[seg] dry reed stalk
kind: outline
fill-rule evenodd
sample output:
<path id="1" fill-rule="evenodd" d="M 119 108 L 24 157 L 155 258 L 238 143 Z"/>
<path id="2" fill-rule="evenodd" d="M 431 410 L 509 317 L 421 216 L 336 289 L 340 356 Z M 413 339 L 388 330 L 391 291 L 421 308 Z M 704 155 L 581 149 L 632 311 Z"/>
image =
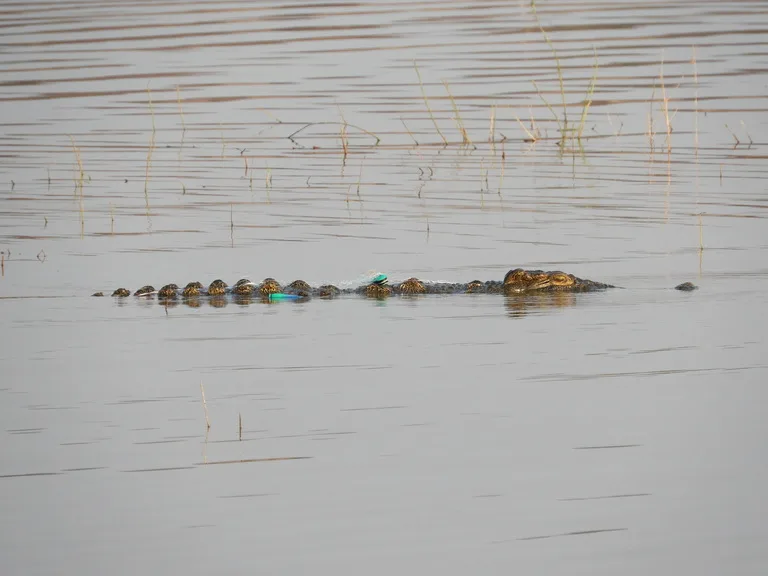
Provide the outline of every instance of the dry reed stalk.
<path id="1" fill-rule="evenodd" d="M 420 73 L 416 61 L 414 61 L 414 66 L 419 82 L 422 95 L 429 115 L 438 134 L 443 141 L 446 146 L 449 143 L 440 130 L 432 111 L 425 91 Z"/>
<path id="2" fill-rule="evenodd" d="M 233 211 L 233 205 L 234 204 L 230 203 L 230 223 L 231 243 L 232 247 L 234 244 L 234 232 Z"/>
<path id="3" fill-rule="evenodd" d="M 749 147 L 753 146 L 753 141 L 749 133 L 743 120 L 741 120 L 740 123 L 749 141 Z"/>
<path id="4" fill-rule="evenodd" d="M 357 196 L 360 197 L 360 190 L 362 175 L 365 158 L 365 156 L 364 155 L 360 165 L 360 169 L 357 184 Z"/>
<path id="5" fill-rule="evenodd" d="M 698 94 L 699 88 L 697 70 L 696 48 L 695 44 L 692 48 L 692 58 L 691 62 L 693 66 L 695 88 L 694 95 L 694 145 L 696 158 L 698 158 L 699 139 L 698 126 Z"/>
<path id="6" fill-rule="evenodd" d="M 79 148 L 75 144 L 75 142 L 72 136 L 69 136 L 75 156 L 76 162 L 78 167 L 78 171 L 79 177 L 75 179 L 75 192 L 82 191 L 84 180 L 84 170 Z"/>
<path id="7" fill-rule="evenodd" d="M 239 441 L 242 441 L 242 433 L 243 429 L 242 422 L 242 417 L 240 413 L 238 415 L 238 437 Z"/>
<path id="8" fill-rule="evenodd" d="M 447 81 L 443 80 L 442 82 L 445 88 L 451 102 L 454 113 L 454 118 L 462 138 L 462 145 L 472 145 L 472 142 L 466 130 L 457 105 L 448 85 Z"/>
<path id="9" fill-rule="evenodd" d="M 587 115 L 592 103 L 592 96 L 593 96 L 596 84 L 599 64 L 597 56 L 596 47 L 594 53 L 595 59 L 592 78 L 590 82 L 581 115 L 579 127 L 577 133 L 577 139 L 580 141 L 582 137 Z"/>
<path id="10" fill-rule="evenodd" d="M 526 133 L 527 137 L 523 142 L 528 142 L 535 143 L 538 139 L 521 121 L 516 115 L 515 118 L 525 133 Z"/>
<path id="11" fill-rule="evenodd" d="M 114 206 L 111 202 L 110 205 L 110 234 L 114 236 Z"/>
<path id="12" fill-rule="evenodd" d="M 181 120 L 182 126 L 182 133 L 186 132 L 186 128 L 185 121 L 180 93 L 180 88 L 178 84 L 176 87 L 177 97 L 177 101 Z"/>
<path id="13" fill-rule="evenodd" d="M 340 130 L 340 134 L 342 147 L 343 151 L 343 160 L 345 161 L 347 157 L 348 153 L 348 137 L 347 130 L 348 124 L 341 109 L 337 103 L 337 106 L 342 122 Z"/>
<path id="14" fill-rule="evenodd" d="M 202 405 L 203 405 L 206 423 L 206 429 L 208 430 L 211 428 L 205 395 L 202 380 L 201 380 L 200 384 L 202 400 Z"/>
<path id="15" fill-rule="evenodd" d="M 151 115 L 152 127 L 153 134 L 156 130 L 156 126 L 155 123 L 154 112 L 149 84 L 148 84 L 147 88 L 149 107 Z"/>
<path id="16" fill-rule="evenodd" d="M 702 251 L 704 250 L 703 239 L 703 226 L 702 213 L 698 213 L 699 235 L 699 239 L 700 243 L 699 250 Z"/>
<path id="17" fill-rule="evenodd" d="M 489 143 L 493 146 L 495 143 L 496 119 L 496 106 L 494 103 L 491 107 L 489 127 Z"/>
<path id="18" fill-rule="evenodd" d="M 347 129 L 347 124 L 343 123 L 340 130 L 340 134 L 342 146 L 343 154 L 343 158 L 346 159 L 348 152 L 348 139 L 346 131 Z"/>
<path id="19" fill-rule="evenodd" d="M 535 135 L 536 139 L 541 139 L 541 132 L 538 127 L 536 123 L 535 118 L 533 114 L 532 107 L 529 106 L 529 112 L 530 126 L 531 132 Z"/>
<path id="20" fill-rule="evenodd" d="M 248 174 L 248 169 L 249 169 L 247 157 L 248 156 L 242 155 L 244 162 L 244 167 L 245 169 L 244 176 L 247 176 Z"/>
<path id="21" fill-rule="evenodd" d="M 663 105 L 662 110 L 664 114 L 666 129 L 666 135 L 667 151 L 668 157 L 671 153 L 671 137 L 672 131 L 671 120 L 669 114 L 669 99 L 666 92 L 663 69 L 663 56 L 662 59 L 660 69 L 660 76 L 659 76 L 661 88 Z"/>
<path id="22" fill-rule="evenodd" d="M 655 150 L 655 133 L 653 113 L 653 105 L 655 101 L 655 91 L 656 85 L 654 81 L 652 92 L 652 95 L 649 103 L 648 122 L 648 132 L 651 161 Z"/>
<path id="23" fill-rule="evenodd" d="M 419 146 L 419 144 L 408 127 L 407 126 L 402 117 L 400 117 L 400 120 L 404 127 L 407 133 L 412 139 L 416 145 L 417 146 Z"/>
<path id="24" fill-rule="evenodd" d="M 531 1 L 531 7 L 534 17 L 547 44 L 550 48 L 553 54 L 555 60 L 563 108 L 563 121 L 561 129 L 561 140 L 564 144 L 567 135 L 568 127 L 567 106 L 564 85 L 564 81 L 561 63 L 556 49 L 549 36 L 541 23 L 536 10 L 535 1 Z M 558 125 L 560 128 L 560 123 L 558 119 Z"/>
<path id="25" fill-rule="evenodd" d="M 1 253 L 0 254 L 0 275 L 4 277 L 4 267 L 5 253 L 3 252 Z"/>
<path id="26" fill-rule="evenodd" d="M 505 152 L 505 142 L 503 141 L 501 142 L 502 150 L 502 156 L 500 174 L 499 185 L 498 190 L 498 194 L 501 198 L 501 193 L 505 172 L 505 166 L 506 162 L 505 161 L 506 157 Z"/>
<path id="27" fill-rule="evenodd" d="M 81 239 L 84 235 L 84 169 L 79 149 L 75 144 L 73 137 L 71 135 L 70 138 L 78 167 L 80 177 L 75 180 L 75 193 L 78 200 L 80 227 L 80 231 Z"/>
<path id="28" fill-rule="evenodd" d="M 535 81 L 532 82 L 537 93 L 548 109 L 552 114 L 557 124 L 558 130 L 561 134 L 565 134 L 565 127 L 561 123 L 560 119 L 554 109 L 551 105 L 546 99 L 541 91 Z"/>
<path id="29" fill-rule="evenodd" d="M 287 138 L 299 146 L 303 148 L 293 137 L 312 126 L 325 125 L 335 125 L 339 123 L 335 122 L 311 122 L 306 124 L 297 130 L 290 134 Z M 381 140 L 377 135 L 356 125 L 346 123 L 348 128 L 353 128 L 375 139 L 374 146 L 378 146 Z"/>

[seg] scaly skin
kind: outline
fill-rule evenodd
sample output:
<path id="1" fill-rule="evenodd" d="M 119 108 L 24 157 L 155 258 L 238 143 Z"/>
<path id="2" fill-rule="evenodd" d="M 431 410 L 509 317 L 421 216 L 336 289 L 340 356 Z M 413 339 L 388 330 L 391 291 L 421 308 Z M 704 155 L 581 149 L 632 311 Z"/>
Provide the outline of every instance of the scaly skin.
<path id="1" fill-rule="evenodd" d="M 207 291 L 208 295 L 213 296 L 223 295 L 226 293 L 228 285 L 222 280 L 216 278 L 209 286 Z"/>
<path id="2" fill-rule="evenodd" d="M 259 293 L 264 296 L 275 293 L 280 293 L 282 289 L 280 285 L 275 279 L 271 278 L 266 278 L 261 283 L 258 288 Z"/>
<path id="3" fill-rule="evenodd" d="M 424 284 L 416 278 L 412 277 L 399 284 L 394 285 L 392 288 L 392 292 L 396 294 L 410 295 L 415 294 L 426 294 L 427 290 Z"/>
<path id="4" fill-rule="evenodd" d="M 192 298 L 200 296 L 204 288 L 200 282 L 189 282 L 185 287 L 182 292 L 182 297 L 187 298 Z"/>
<path id="5" fill-rule="evenodd" d="M 313 291 L 313 295 L 318 297 L 327 299 L 337 297 L 342 291 L 337 287 L 333 285 L 323 285 Z"/>
<path id="6" fill-rule="evenodd" d="M 152 296 L 155 292 L 154 286 L 147 285 L 140 288 L 134 292 L 134 296 L 141 297 L 145 297 Z"/>
<path id="7" fill-rule="evenodd" d="M 248 279 L 244 278 L 239 280 L 233 285 L 231 290 L 233 294 L 241 295 L 245 296 L 250 295 L 256 290 L 255 284 Z"/>
<path id="8" fill-rule="evenodd" d="M 172 300 L 177 298 L 179 288 L 176 284 L 172 283 L 164 286 L 158 291 L 158 299 L 163 300 Z"/>
<path id="9" fill-rule="evenodd" d="M 303 297 L 311 295 L 313 290 L 311 286 L 306 282 L 302 280 L 295 280 L 289 284 L 284 288 L 283 292 L 287 294 L 293 294 L 298 295 Z"/>
<path id="10" fill-rule="evenodd" d="M 479 280 L 473 280 L 466 285 L 465 293 L 480 293 L 485 292 L 485 287 L 484 283 Z"/>
<path id="11" fill-rule="evenodd" d="M 386 284 L 380 283 L 372 283 L 364 287 L 364 293 L 368 298 L 382 299 L 392 295 L 392 288 Z"/>

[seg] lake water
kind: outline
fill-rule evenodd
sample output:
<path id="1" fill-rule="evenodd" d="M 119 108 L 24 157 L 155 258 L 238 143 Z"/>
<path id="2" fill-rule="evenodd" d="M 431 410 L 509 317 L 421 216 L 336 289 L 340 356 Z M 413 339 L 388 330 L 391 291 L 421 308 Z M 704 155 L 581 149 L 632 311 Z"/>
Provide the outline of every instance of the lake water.
<path id="1" fill-rule="evenodd" d="M 289 574 L 509 574 L 762 574 L 768 558 L 765 440 L 767 280 L 768 5 L 763 2 L 548 2 L 449 2 L 187 2 L 181 3 L 5 2 L 0 10 L 0 259 L 0 447 L 0 551 L 4 574 L 266 573 Z M 326 301 L 162 307 L 156 300 L 91 298 L 96 291 L 247 276 L 355 286 L 375 272 L 440 281 L 498 280 L 513 267 L 558 269 L 622 288 L 588 294 L 427 296 L 376 301 L 353 296 Z M 700 286 L 694 293 L 672 290 L 683 280 Z"/>

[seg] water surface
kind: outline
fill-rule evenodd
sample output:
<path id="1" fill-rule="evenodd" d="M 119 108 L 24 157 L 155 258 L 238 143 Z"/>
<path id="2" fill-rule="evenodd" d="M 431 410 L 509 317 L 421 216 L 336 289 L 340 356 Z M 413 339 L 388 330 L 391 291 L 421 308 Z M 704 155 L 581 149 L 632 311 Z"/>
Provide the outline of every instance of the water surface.
<path id="1" fill-rule="evenodd" d="M 765 348 L 766 225 L 766 10 L 760 2 L 567 2 L 509 3 L 444 1 L 399 3 L 11 3 L 0 8 L 0 193 L 1 443 L 3 450 L 0 548 L 7 574 L 158 572 L 226 573 L 507 573 L 510 569 L 533 574 L 763 573 L 768 467 L 763 463 Z M 463 295 L 404 298 L 188 306 L 90 297 L 97 290 L 247 277 L 354 285 L 372 271 L 450 282 L 497 279 L 514 267 L 557 269 L 623 287 L 601 293 L 530 296 Z M 685 280 L 701 286 L 690 294 L 671 289 Z"/>

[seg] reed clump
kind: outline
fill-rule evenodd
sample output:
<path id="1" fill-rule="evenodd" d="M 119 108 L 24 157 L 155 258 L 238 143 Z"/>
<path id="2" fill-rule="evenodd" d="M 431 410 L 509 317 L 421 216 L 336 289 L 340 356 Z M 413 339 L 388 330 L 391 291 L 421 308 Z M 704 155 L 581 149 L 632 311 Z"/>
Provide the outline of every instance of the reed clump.
<path id="1" fill-rule="evenodd" d="M 568 117 L 568 107 L 565 89 L 565 82 L 562 65 L 556 48 L 548 33 L 542 24 L 538 15 L 534 0 L 530 4 L 533 15 L 546 44 L 551 50 L 555 63 L 560 95 L 562 106 L 562 119 L 558 114 L 553 106 L 546 98 L 536 82 L 531 81 L 539 97 L 555 119 L 560 137 L 560 148 L 564 151 L 566 143 L 569 139 L 578 143 L 580 147 L 589 110 L 591 106 L 593 96 L 597 83 L 599 65 L 596 48 L 594 51 L 594 62 L 591 79 L 582 106 L 582 110 L 578 124 L 572 126 Z M 526 141 L 535 143 L 539 138 L 535 133 L 526 129 L 518 118 L 518 123 L 522 126 L 527 137 Z"/>

